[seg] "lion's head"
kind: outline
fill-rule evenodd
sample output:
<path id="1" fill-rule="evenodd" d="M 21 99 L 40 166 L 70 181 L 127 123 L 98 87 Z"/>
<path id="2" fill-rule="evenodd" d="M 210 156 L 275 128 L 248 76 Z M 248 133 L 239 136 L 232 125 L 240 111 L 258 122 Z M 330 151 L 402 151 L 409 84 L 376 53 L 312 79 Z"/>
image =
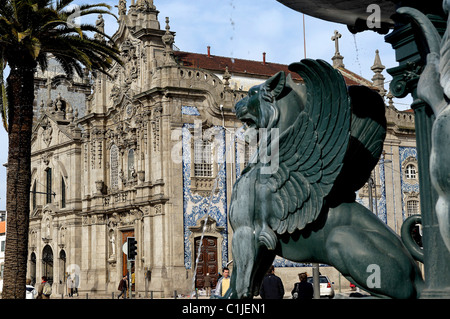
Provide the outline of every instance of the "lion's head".
<path id="1" fill-rule="evenodd" d="M 282 126 L 291 122 L 295 117 L 297 113 L 292 105 L 302 108 L 303 103 L 300 98 L 299 90 L 302 90 L 301 86 L 294 83 L 289 75 L 287 78 L 284 72 L 279 72 L 265 82 L 250 89 L 247 96 L 238 102 L 235 106 L 235 112 L 238 119 L 250 128 L 254 129 L 265 128 L 269 129 Z M 295 96 L 295 103 L 292 103 L 292 96 Z"/>

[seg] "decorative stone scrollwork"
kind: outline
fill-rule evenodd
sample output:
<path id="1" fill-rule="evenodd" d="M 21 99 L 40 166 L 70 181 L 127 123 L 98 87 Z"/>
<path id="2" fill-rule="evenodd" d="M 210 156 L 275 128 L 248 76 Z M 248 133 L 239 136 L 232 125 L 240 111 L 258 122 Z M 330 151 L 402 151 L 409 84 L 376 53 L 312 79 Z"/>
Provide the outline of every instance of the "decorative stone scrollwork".
<path id="1" fill-rule="evenodd" d="M 418 82 L 424 66 L 419 65 L 416 63 L 409 62 L 404 65 L 390 69 L 389 72 L 393 77 L 393 79 L 390 84 L 390 88 L 391 92 L 395 97 L 400 98 L 406 97 L 410 93 L 412 89 Z"/>
<path id="2" fill-rule="evenodd" d="M 204 233 L 202 232 L 209 233 L 221 233 L 225 228 L 221 226 L 218 226 L 216 220 L 210 216 L 208 216 L 206 220 L 203 218 L 197 222 L 197 224 L 198 225 L 189 227 L 189 230 L 194 233 Z M 205 225 L 206 222 L 206 227 Z"/>
<path id="3" fill-rule="evenodd" d="M 162 108 L 158 107 L 153 110 L 153 117 L 151 121 L 152 132 L 153 136 L 153 149 L 155 152 L 159 152 L 160 138 L 160 123 Z"/>

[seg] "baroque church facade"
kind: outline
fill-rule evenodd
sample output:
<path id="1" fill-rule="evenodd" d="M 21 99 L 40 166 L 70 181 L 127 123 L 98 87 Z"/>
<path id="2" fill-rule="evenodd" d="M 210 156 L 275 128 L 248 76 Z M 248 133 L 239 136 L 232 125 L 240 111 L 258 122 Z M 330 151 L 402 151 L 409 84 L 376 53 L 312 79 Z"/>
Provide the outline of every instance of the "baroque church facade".
<path id="1" fill-rule="evenodd" d="M 133 290 L 141 294 L 152 291 L 154 297 L 169 297 L 176 291 L 188 294 L 196 287 L 202 288 L 204 274 L 211 273 L 214 282 L 224 266 L 232 264 L 231 246 L 232 232 L 227 215 L 233 185 L 248 161 L 250 150 L 245 144 L 243 127 L 233 113 L 233 105 L 243 97 L 251 86 L 261 83 L 279 71 L 289 72 L 286 65 L 267 62 L 264 54 L 261 61 L 251 61 L 211 55 L 209 46 L 206 55 L 174 50 L 175 33 L 170 30 L 168 17 L 163 30 L 158 20 L 158 12 L 152 1 L 136 0 L 126 7 L 126 1 L 119 1 L 119 30 L 111 37 L 120 49 L 124 65 L 114 65 L 109 72 L 110 76 L 86 74 L 84 78 L 67 79 L 57 65 L 51 64 L 47 72 L 36 74 L 35 122 L 32 140 L 32 177 L 28 277 L 37 283 L 44 274 L 51 279 L 55 293 L 64 294 L 67 274 L 76 273 L 79 292 L 106 294 L 116 291 L 121 278 L 129 271 L 133 274 Z M 418 199 L 418 184 L 413 113 L 396 111 L 391 98 L 387 98 L 388 134 L 385 145 L 385 152 L 373 175 L 373 183 L 358 191 L 358 200 L 373 207 L 373 211 L 391 227 L 396 230 Z M 335 67 L 339 69 L 348 85 L 367 85 L 384 94 L 381 63 L 375 58 L 373 82 L 366 80 L 348 70 L 338 61 Z M 277 258 L 275 262 L 284 281 L 294 284 L 301 265 Z M 123 249 L 128 236 L 137 239 L 137 255 L 135 261 L 129 263 Z M 103 22 L 100 16 L 96 26 L 103 28 Z M 302 82 L 298 75 L 292 74 L 294 81 Z"/>

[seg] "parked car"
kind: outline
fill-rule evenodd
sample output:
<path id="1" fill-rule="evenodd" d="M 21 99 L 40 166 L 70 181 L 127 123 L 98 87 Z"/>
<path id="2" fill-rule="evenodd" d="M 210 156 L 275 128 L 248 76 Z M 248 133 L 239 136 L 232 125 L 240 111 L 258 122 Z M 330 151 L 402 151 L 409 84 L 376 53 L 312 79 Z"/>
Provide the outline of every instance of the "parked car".
<path id="1" fill-rule="evenodd" d="M 333 285 L 334 283 L 330 281 L 328 277 L 324 275 L 320 275 L 319 277 L 320 283 L 320 297 L 323 297 L 334 298 L 335 294 L 332 284 Z M 308 276 L 307 281 L 315 286 L 314 285 L 312 276 Z"/>

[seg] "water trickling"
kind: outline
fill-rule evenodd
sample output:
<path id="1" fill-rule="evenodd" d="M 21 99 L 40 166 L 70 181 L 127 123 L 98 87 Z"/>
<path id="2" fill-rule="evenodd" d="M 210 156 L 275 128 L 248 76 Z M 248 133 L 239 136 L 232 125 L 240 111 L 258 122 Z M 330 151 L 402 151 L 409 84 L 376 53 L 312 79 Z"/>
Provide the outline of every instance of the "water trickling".
<path id="1" fill-rule="evenodd" d="M 359 69 L 359 73 L 361 77 L 362 75 L 362 71 L 361 64 L 359 58 L 359 50 L 357 44 L 356 36 L 357 35 L 353 34 L 354 43 L 356 55 L 356 61 L 358 65 Z"/>

